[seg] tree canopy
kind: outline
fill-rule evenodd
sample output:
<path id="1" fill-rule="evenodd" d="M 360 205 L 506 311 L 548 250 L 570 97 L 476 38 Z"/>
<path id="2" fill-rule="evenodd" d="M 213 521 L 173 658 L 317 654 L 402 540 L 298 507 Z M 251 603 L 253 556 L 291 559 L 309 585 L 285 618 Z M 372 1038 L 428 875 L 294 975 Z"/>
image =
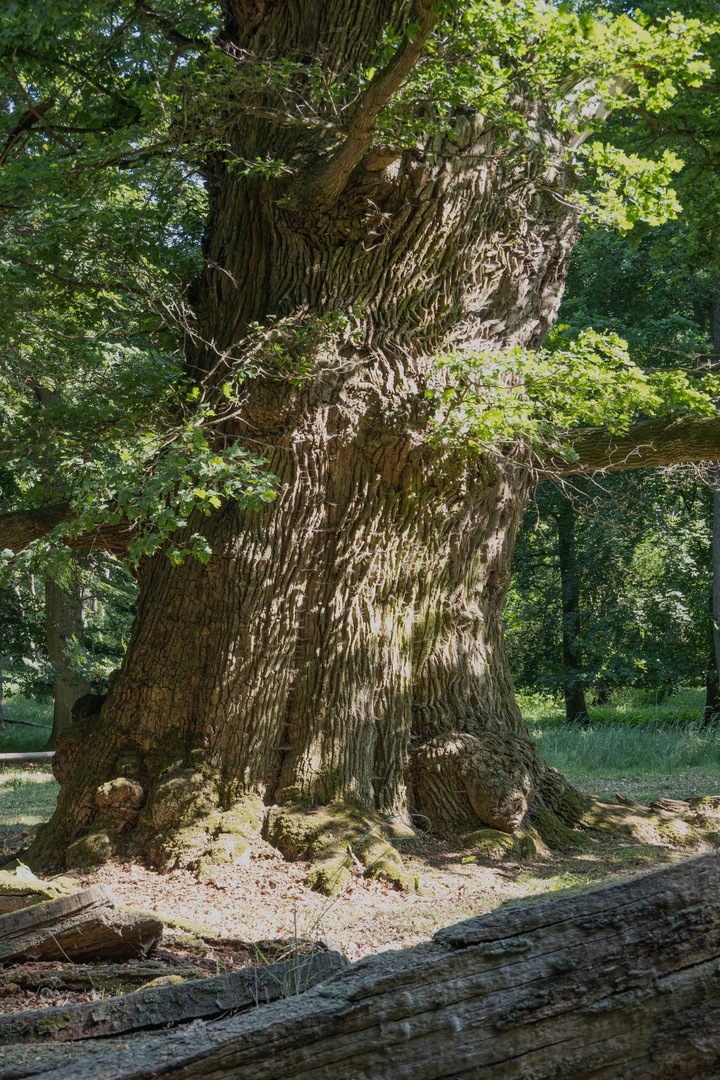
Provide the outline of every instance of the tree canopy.
<path id="1" fill-rule="evenodd" d="M 201 240 L 214 173 L 221 169 L 270 186 L 282 203 L 320 199 L 369 153 L 368 168 L 386 167 L 407 147 L 431 147 L 445 139 L 462 146 L 467 118 L 481 112 L 511 156 L 539 138 L 530 99 L 552 115 L 561 137 L 576 145 L 576 166 L 595 170 L 591 199 L 620 221 L 657 220 L 673 210 L 672 175 L 682 166 L 675 148 L 641 158 L 605 142 L 579 146 L 585 127 L 598 127 L 610 106 L 651 117 L 670 115 L 677 100 L 706 101 L 715 26 L 705 12 L 690 18 L 663 11 L 646 14 L 528 4 L 422 4 L 382 30 L 378 44 L 351 70 L 335 71 L 333 55 L 308 56 L 300 41 L 279 43 L 276 60 L 263 58 L 254 37 L 252 6 L 222 9 L 211 3 L 87 4 L 33 2 L 6 8 L 0 41 L 3 111 L 0 192 L 3 222 L 0 297 L 4 312 L 2 418 L 3 457 L 24 506 L 67 505 L 61 530 L 78 536 L 123 523 L 133 559 L 164 545 L 172 558 L 209 555 L 199 534 L 181 550 L 168 539 L 196 507 L 210 511 L 228 496 L 256 502 L 273 498 L 274 481 L 256 453 L 223 435 L 243 381 L 269 371 L 274 378 L 307 380 L 342 358 L 342 340 L 363 334 L 363 299 L 312 324 L 249 326 L 199 379 L 187 357 L 195 335 L 192 283 L 203 261 Z M 553 469 L 576 460 L 567 432 L 590 423 L 618 433 L 639 416 L 712 414 L 713 386 L 671 371 L 645 373 L 634 366 L 619 340 L 590 332 L 564 349 L 558 338 L 543 358 L 520 351 L 491 358 L 481 352 L 440 350 L 436 377 L 428 389 L 437 438 L 469 450 L 528 441 Z M 273 151 L 256 154 L 258 123 L 271 129 Z M 227 17 L 243 23 L 244 37 L 229 39 Z M 605 447 L 591 457 L 591 467 L 603 466 Z"/>

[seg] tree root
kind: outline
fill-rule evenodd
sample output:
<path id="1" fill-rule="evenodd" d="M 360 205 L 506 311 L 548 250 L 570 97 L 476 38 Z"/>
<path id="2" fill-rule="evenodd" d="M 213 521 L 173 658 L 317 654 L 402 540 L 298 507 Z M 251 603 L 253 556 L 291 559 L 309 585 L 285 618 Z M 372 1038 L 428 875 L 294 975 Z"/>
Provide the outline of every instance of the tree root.
<path id="1" fill-rule="evenodd" d="M 464 837 L 464 845 L 479 855 L 493 859 L 531 860 L 557 853 L 594 851 L 598 843 L 608 842 L 699 851 L 720 847 L 720 830 L 704 820 L 698 824 L 688 819 L 689 814 L 660 814 L 639 804 L 617 805 L 582 796 L 572 789 L 563 793 L 560 804 L 555 811 L 542 804 L 536 804 L 531 810 L 521 828 L 512 833 L 489 828 L 477 829 Z"/>
<path id="2" fill-rule="evenodd" d="M 315 863 L 305 880 L 308 886 L 328 895 L 338 892 L 355 876 L 363 875 L 383 878 L 399 889 L 406 890 L 413 888 L 414 878 L 403 869 L 401 857 L 390 841 L 408 835 L 408 830 L 396 827 L 389 821 L 358 807 L 343 802 L 312 809 L 298 805 L 273 808 L 268 815 L 267 838 L 289 860 L 307 859 Z"/>

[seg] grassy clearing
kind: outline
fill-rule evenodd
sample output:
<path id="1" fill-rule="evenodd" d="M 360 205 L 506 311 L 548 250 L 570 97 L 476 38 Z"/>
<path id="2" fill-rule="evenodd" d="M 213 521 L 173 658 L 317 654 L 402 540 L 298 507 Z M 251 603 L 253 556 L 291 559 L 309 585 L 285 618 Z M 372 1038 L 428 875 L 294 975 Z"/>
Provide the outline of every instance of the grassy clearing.
<path id="1" fill-rule="evenodd" d="M 3 853 L 4 840 L 26 827 L 36 825 L 48 820 L 54 810 L 59 787 L 46 765 L 25 764 L 21 766 L 5 766 L 0 769 L 0 861 Z M 5 699 L 4 714 L 18 720 L 25 720 L 44 725 L 40 728 L 7 723 L 0 732 L 0 753 L 13 753 L 42 750 L 46 745 L 52 725 L 52 703 L 36 701 L 17 696 Z"/>
<path id="2" fill-rule="evenodd" d="M 4 840 L 26 827 L 36 825 L 48 821 L 55 808 L 59 786 L 48 769 L 30 764 L 22 767 L 3 768 L 0 772 L 0 862 L 2 858 Z"/>
<path id="3" fill-rule="evenodd" d="M 546 760 L 569 777 L 583 792 L 612 801 L 615 790 L 643 802 L 662 796 L 681 797 L 720 794 L 720 724 L 702 728 L 700 722 L 704 705 L 704 691 L 688 689 L 661 703 L 646 704 L 643 694 L 628 692 L 619 695 L 612 706 L 589 709 L 591 724 L 585 727 L 567 725 L 558 701 L 539 694 L 519 695 L 520 705 L 533 737 Z"/>
<path id="4" fill-rule="evenodd" d="M 22 720 L 44 725 L 43 729 L 19 724 L 5 723 L 4 730 L 0 730 L 0 752 L 5 753 L 38 751 L 42 750 L 47 742 L 52 725 L 53 709 L 52 702 L 35 701 L 19 696 L 15 696 L 5 699 L 3 714 L 17 720 Z"/>

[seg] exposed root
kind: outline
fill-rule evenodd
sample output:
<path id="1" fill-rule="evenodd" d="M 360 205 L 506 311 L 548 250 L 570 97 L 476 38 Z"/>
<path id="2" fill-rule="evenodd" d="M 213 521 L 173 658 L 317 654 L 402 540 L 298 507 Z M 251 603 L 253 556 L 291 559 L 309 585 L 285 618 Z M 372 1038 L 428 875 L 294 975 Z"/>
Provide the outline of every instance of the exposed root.
<path id="1" fill-rule="evenodd" d="M 362 874 L 381 877 L 403 890 L 412 888 L 415 880 L 403 870 L 401 857 L 391 843 L 392 838 L 408 834 L 405 830 L 397 830 L 389 822 L 358 807 L 341 802 L 312 809 L 298 805 L 275 808 L 268 815 L 267 839 L 290 860 L 306 859 L 315 863 L 305 880 L 308 886 L 329 895 L 338 891 L 354 877 Z"/>
<path id="2" fill-rule="evenodd" d="M 694 820 L 691 813 L 670 814 L 636 804 L 624 805 L 611 804 L 579 795 L 574 789 L 569 788 L 556 800 L 557 812 L 539 802 L 532 808 L 523 826 L 511 835 L 488 827 L 476 830 L 465 837 L 465 846 L 480 855 L 494 859 L 530 860 L 548 856 L 552 853 L 587 852 L 595 850 L 597 845 L 609 843 L 701 851 L 720 846 L 720 831 L 705 819 Z"/>

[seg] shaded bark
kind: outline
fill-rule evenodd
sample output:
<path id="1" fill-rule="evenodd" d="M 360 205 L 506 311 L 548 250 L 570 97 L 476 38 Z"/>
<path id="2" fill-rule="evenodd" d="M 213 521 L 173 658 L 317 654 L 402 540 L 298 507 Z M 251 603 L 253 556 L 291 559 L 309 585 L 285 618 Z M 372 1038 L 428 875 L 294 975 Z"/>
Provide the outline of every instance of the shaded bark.
<path id="1" fill-rule="evenodd" d="M 547 459 L 540 468 L 540 475 L 555 475 L 590 474 L 597 471 L 621 471 L 697 461 L 711 461 L 716 458 L 720 444 L 720 417 L 702 418 L 665 416 L 629 425 L 625 432 L 613 433 L 602 427 L 578 429 L 568 440 L 578 457 L 574 462 L 558 455 Z"/>
<path id="2" fill-rule="evenodd" d="M 333 1080 L 340 1075 L 348 1080 L 447 1080 L 460 1076 L 497 1080 L 528 1078 L 535 1080 L 682 1080 L 713 1080 L 720 1068 L 720 985 L 716 976 L 720 954 L 720 857 L 711 854 L 590 892 L 498 911 L 439 931 L 431 943 L 366 958 L 301 997 L 194 1031 L 145 1036 L 141 1042 L 124 1038 L 122 1047 L 65 1046 L 63 1060 L 37 1046 L 28 1065 L 8 1047 L 0 1067 L 1 1080 L 35 1074 L 51 1080 L 131 1080 L 155 1077 L 213 1080 Z"/>
<path id="3" fill-rule="evenodd" d="M 348 965 L 349 961 L 339 952 L 318 952 L 260 967 L 248 967 L 233 973 L 150 987 L 99 1001 L 29 1010 L 0 1017 L 0 1041 L 3 1046 L 44 1042 L 66 1042 L 115 1036 L 128 1032 L 164 1027 L 192 1020 L 214 1018 L 232 1011 L 240 1012 L 306 991 L 331 977 Z"/>
<path id="4" fill-rule="evenodd" d="M 72 522 L 74 515 L 68 504 L 57 505 L 10 512 L 0 515 L 0 548 L 17 553 L 33 542 L 45 536 L 58 525 Z M 87 552 L 98 549 L 108 551 L 119 556 L 127 555 L 128 545 L 132 530 L 128 523 L 119 523 L 115 525 L 105 525 L 92 532 L 73 538 L 68 538 L 66 542 L 73 550 Z"/>

